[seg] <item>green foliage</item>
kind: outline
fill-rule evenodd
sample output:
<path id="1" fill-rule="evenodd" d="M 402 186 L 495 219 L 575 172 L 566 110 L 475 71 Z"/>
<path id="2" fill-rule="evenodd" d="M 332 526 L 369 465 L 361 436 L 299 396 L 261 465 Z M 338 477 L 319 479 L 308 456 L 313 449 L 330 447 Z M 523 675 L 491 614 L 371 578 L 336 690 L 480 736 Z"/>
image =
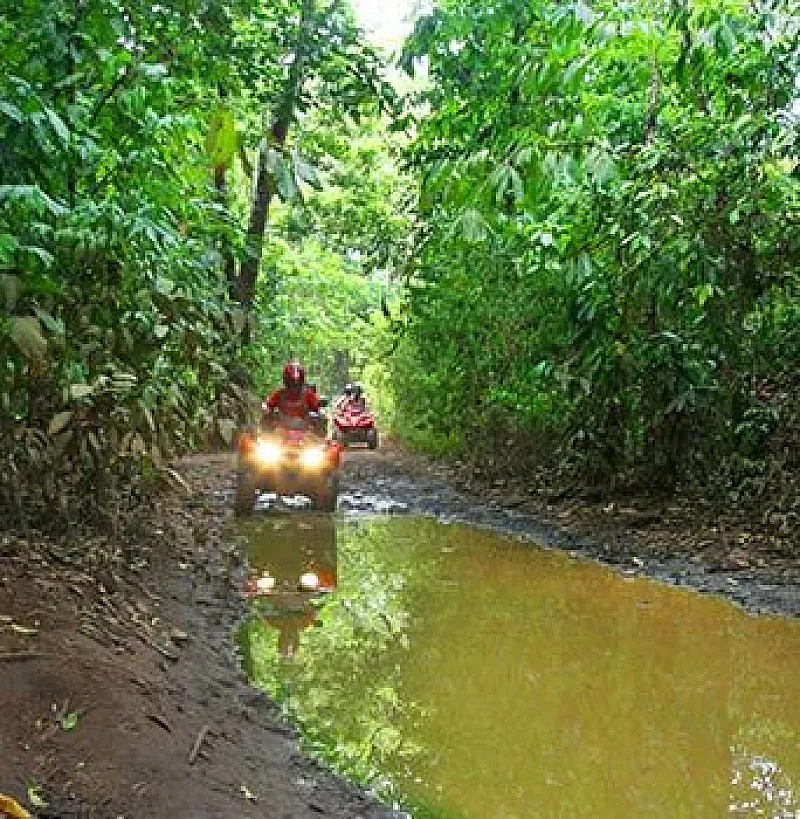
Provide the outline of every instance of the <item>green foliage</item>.
<path id="1" fill-rule="evenodd" d="M 363 275 L 357 267 L 346 264 L 342 257 L 325 249 L 313 240 L 307 240 L 300 248 L 285 241 L 274 240 L 267 249 L 264 266 L 271 272 L 271 279 L 263 283 L 257 307 L 263 325 L 257 357 L 259 364 L 257 382 L 265 393 L 280 382 L 280 371 L 287 358 L 295 356 L 306 362 L 309 380 L 316 383 L 322 392 L 329 395 L 342 387 L 349 374 L 340 370 L 340 359 L 345 358 L 346 368 L 358 373 L 374 355 L 375 337 L 374 323 L 383 287 Z"/>
<path id="2" fill-rule="evenodd" d="M 398 171 L 402 141 L 395 135 L 390 134 L 381 118 L 361 119 L 358 124 L 349 119 L 343 120 L 321 111 L 316 117 L 309 117 L 297 131 L 298 153 L 306 157 L 310 168 L 314 169 L 315 193 L 308 191 L 302 207 L 292 209 L 285 221 L 286 235 L 295 242 L 310 236 L 330 251 L 339 254 L 366 273 L 392 269 L 410 250 L 409 238 L 411 232 L 409 206 L 412 200 L 411 180 Z"/>
<path id="3" fill-rule="evenodd" d="M 0 498 L 22 520 L 60 505 L 107 511 L 116 486 L 133 485 L 171 454 L 214 438 L 227 442 L 246 410 L 248 382 L 271 388 L 285 355 L 299 354 L 326 393 L 352 377 L 364 377 L 383 415 L 409 440 L 443 453 L 485 441 L 520 442 L 538 460 L 557 460 L 596 482 L 620 475 L 667 483 L 688 472 L 701 475 L 713 456 L 791 448 L 799 355 L 800 186 L 797 113 L 798 31 L 787 0 L 747 9 L 738 4 L 596 5 L 446 0 L 420 19 L 402 57 L 407 68 L 428 65 L 413 117 L 396 118 L 393 136 L 383 118 L 398 107 L 376 52 L 363 42 L 348 3 L 177 0 L 124 10 L 98 0 L 31 0 L 0 19 L 0 453 Z"/>
<path id="4" fill-rule="evenodd" d="M 227 108 L 220 106 L 211 115 L 208 125 L 208 131 L 206 139 L 206 150 L 212 164 L 216 167 L 228 167 L 232 162 L 237 151 L 239 142 L 233 113 Z"/>
<path id="5" fill-rule="evenodd" d="M 203 142 L 204 108 L 183 102 L 202 90 L 197 75 L 211 77 L 221 31 L 197 25 L 205 4 L 163 3 L 142 17 L 98 2 L 42 2 L 25 3 L 13 21 L 0 16 L 0 206 L 0 403 L 0 501 L 22 525 L 46 519 L 55 524 L 74 517 L 116 523 L 121 502 L 144 491 L 148 475 L 170 455 L 197 444 L 213 427 L 215 413 L 231 414 L 242 396 L 229 382 L 227 366 L 233 355 L 232 332 L 235 315 L 218 272 Z"/>
<path id="6" fill-rule="evenodd" d="M 387 379 L 379 378 L 388 324 L 381 307 L 387 308 L 396 288 L 390 273 L 408 253 L 409 221 L 402 204 L 408 199 L 409 180 L 397 170 L 397 140 L 389 134 L 381 117 L 341 120 L 319 110 L 297 124 L 289 148 L 298 195 L 273 210 L 271 239 L 266 247 L 256 306 L 258 321 L 254 347 L 256 380 L 263 392 L 279 382 L 281 366 L 289 355 L 299 356 L 307 365 L 309 376 L 325 394 L 334 395 L 349 380 L 366 379 L 371 402 L 384 418 L 389 418 L 391 393 Z"/>
<path id="7" fill-rule="evenodd" d="M 419 197 L 420 239 L 409 273 L 409 303 L 392 370 L 408 411 L 400 409 L 399 425 L 446 436 L 463 429 L 471 441 L 495 434 L 537 442 L 536 456 L 565 458 L 593 481 L 625 473 L 630 466 L 655 482 L 669 483 L 703 457 L 736 449 L 752 418 L 773 417 L 757 387 L 797 365 L 796 332 L 785 319 L 798 305 L 800 230 L 796 111 L 791 114 L 798 66 L 797 26 L 785 3 L 750 12 L 735 4 L 658 7 L 504 2 L 489 5 L 461 0 L 443 3 L 419 22 L 404 54 L 407 68 L 425 56 L 431 77 L 408 160 L 423 179 Z"/>
<path id="8" fill-rule="evenodd" d="M 334 354 L 349 353 L 356 367 L 370 354 L 369 314 L 379 307 L 382 289 L 368 278 L 389 255 L 402 221 L 394 216 L 387 179 L 367 180 L 384 154 L 381 137 L 370 139 L 355 123 L 395 104 L 375 51 L 361 40 L 349 3 L 291 0 L 268 4 L 258 0 L 179 0 L 128 9 L 99 0 L 31 0 L 0 16 L 0 461 L 0 502 L 22 523 L 81 518 L 115 522 L 123 496 L 139 493 L 172 454 L 209 442 L 230 444 L 235 426 L 246 417 L 254 374 L 265 389 L 277 359 L 288 350 L 307 356 L 318 371 L 330 366 Z M 299 225 L 304 201 L 313 198 L 315 209 L 297 239 L 315 235 L 315 243 L 304 246 L 277 238 L 268 251 L 270 273 L 258 286 L 264 314 L 250 316 L 271 200 L 276 193 Z M 353 217 L 367 212 L 384 226 L 379 239 L 367 237 L 370 225 Z M 376 208 L 358 211 L 355 190 L 369 191 Z M 351 150 L 341 121 L 361 148 Z M 255 342 L 244 351 L 242 337 Z"/>

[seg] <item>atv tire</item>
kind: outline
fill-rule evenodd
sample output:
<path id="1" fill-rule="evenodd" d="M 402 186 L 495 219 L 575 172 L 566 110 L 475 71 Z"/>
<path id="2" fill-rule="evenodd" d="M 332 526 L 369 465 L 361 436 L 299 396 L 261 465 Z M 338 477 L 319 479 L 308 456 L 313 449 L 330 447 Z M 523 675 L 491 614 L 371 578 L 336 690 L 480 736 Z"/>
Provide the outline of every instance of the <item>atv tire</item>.
<path id="1" fill-rule="evenodd" d="M 247 516 L 253 514 L 257 494 L 256 487 L 251 475 L 246 470 L 240 470 L 237 474 L 237 479 L 234 503 L 234 511 L 237 516 Z"/>
<path id="2" fill-rule="evenodd" d="M 373 429 L 368 432 L 367 439 L 367 443 L 370 450 L 375 450 L 378 446 L 378 433 L 376 429 Z"/>
<path id="3" fill-rule="evenodd" d="M 313 504 L 316 509 L 325 512 L 336 512 L 339 487 L 339 477 L 336 475 L 330 478 L 319 490 L 313 498 Z"/>

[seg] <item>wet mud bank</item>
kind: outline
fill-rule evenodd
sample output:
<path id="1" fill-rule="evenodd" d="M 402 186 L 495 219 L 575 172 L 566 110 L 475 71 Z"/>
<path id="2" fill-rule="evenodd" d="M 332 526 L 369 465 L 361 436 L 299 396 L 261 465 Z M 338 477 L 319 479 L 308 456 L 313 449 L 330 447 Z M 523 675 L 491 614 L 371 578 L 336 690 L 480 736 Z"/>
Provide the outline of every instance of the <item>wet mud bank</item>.
<path id="1" fill-rule="evenodd" d="M 39 819 L 134 819 L 237 819 L 241 817 L 387 819 L 398 814 L 302 754 L 297 735 L 266 695 L 250 686 L 234 644 L 234 634 L 248 613 L 241 587 L 246 571 L 232 528 L 233 458 L 224 455 L 189 458 L 177 465 L 188 487 L 158 501 L 139 533 L 115 545 L 103 537 L 71 544 L 7 534 L 0 536 L 0 793 L 13 797 Z"/>

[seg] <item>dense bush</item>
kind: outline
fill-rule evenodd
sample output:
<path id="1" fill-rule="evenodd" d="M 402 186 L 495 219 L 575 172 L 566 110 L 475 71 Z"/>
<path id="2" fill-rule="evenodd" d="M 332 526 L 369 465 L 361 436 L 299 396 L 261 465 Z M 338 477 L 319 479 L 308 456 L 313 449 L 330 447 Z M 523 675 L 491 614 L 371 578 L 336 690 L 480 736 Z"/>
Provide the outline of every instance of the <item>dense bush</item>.
<path id="1" fill-rule="evenodd" d="M 420 21 L 406 51 L 407 66 L 425 56 L 431 75 L 409 160 L 421 178 L 419 245 L 409 277 L 408 315 L 392 368 L 407 411 L 398 421 L 404 431 L 458 444 L 514 439 L 516 448 L 572 466 L 593 483 L 623 476 L 669 487 L 680 475 L 702 475 L 713 459 L 736 450 L 765 453 L 783 410 L 769 384 L 779 381 L 796 393 L 798 288 L 800 284 L 800 189 L 796 95 L 798 56 L 797 22 L 784 2 L 743 11 L 739 5 L 672 4 L 664 7 L 502 2 L 489 5 L 460 0 L 444 3 Z"/>
<path id="2" fill-rule="evenodd" d="M 223 229 L 211 192 L 211 174 L 203 140 L 208 114 L 197 75 L 205 67 L 208 81 L 214 80 L 214 57 L 224 30 L 193 25 L 205 4 L 160 4 L 143 18 L 103 2 L 42 2 L 25 3 L 13 19 L 0 13 L 0 404 L 0 508 L 11 523 L 82 519 L 114 524 L 124 500 L 144 490 L 172 453 L 194 446 L 213 430 L 230 432 L 241 394 L 227 376 L 237 343 L 235 306 L 230 303 L 215 248 Z"/>

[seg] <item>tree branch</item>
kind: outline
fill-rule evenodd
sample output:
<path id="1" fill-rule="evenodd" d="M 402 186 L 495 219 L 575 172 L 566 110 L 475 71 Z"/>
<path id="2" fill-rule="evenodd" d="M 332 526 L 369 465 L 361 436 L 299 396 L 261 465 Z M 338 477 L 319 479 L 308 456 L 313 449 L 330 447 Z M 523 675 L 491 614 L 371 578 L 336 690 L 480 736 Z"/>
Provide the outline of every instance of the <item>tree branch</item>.
<path id="1" fill-rule="evenodd" d="M 89 118 L 89 125 L 91 126 L 95 124 L 102 110 L 105 106 L 129 78 L 132 73 L 129 66 L 120 72 L 114 82 L 96 104 Z"/>

